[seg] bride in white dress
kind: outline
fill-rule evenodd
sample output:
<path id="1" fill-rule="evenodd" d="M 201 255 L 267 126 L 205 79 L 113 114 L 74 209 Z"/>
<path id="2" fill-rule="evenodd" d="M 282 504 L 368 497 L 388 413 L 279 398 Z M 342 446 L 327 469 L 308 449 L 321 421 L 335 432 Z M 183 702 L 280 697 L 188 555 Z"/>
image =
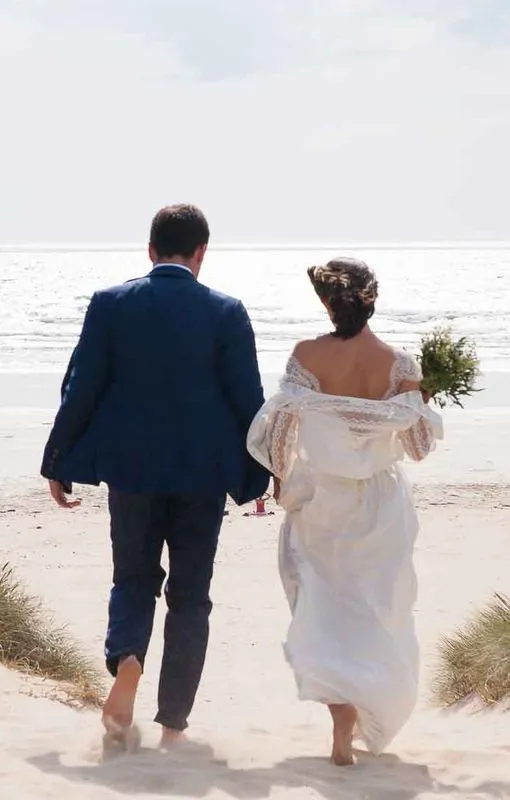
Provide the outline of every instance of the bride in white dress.
<path id="1" fill-rule="evenodd" d="M 420 368 L 408 354 L 393 350 L 373 334 L 367 323 L 373 314 L 378 288 L 374 275 L 364 263 L 348 259 L 340 259 L 309 270 L 309 276 L 335 327 L 332 334 L 298 344 L 290 360 L 278 394 L 266 403 L 252 424 L 248 439 L 249 452 L 275 475 L 279 501 L 286 512 L 280 539 L 280 574 L 293 616 L 284 650 L 295 675 L 300 698 L 328 705 L 333 721 L 333 759 L 338 765 L 353 764 L 352 740 L 356 732 L 371 752 L 378 754 L 388 745 L 411 714 L 417 698 L 418 648 L 412 615 L 417 591 L 412 552 L 419 526 L 409 485 L 398 464 L 406 454 L 417 462 L 426 457 L 442 434 L 441 418 L 428 407 L 420 389 Z"/>

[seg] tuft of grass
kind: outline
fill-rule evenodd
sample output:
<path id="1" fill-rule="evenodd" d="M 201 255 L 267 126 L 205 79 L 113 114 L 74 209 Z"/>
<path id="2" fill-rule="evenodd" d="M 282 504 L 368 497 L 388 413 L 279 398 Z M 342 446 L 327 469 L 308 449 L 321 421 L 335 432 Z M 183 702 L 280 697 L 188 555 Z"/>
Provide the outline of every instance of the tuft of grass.
<path id="1" fill-rule="evenodd" d="M 84 655 L 65 627 L 56 625 L 44 612 L 41 601 L 28 593 L 17 579 L 9 563 L 0 568 L 0 663 L 32 675 L 61 683 L 70 701 L 93 707 L 101 706 L 103 696 L 102 676 L 89 658 Z"/>
<path id="2" fill-rule="evenodd" d="M 433 329 L 432 333 L 422 339 L 418 360 L 421 365 L 423 376 L 421 387 L 423 391 L 431 395 L 434 401 L 441 409 L 449 403 L 463 408 L 461 398 L 477 392 L 476 383 L 480 373 L 479 361 L 474 344 L 465 337 L 455 338 L 450 327 Z"/>
<path id="3" fill-rule="evenodd" d="M 494 600 L 484 609 L 451 635 L 442 638 L 439 647 L 439 661 L 433 681 L 432 693 L 434 702 L 441 707 L 450 707 L 472 696 L 477 696 L 487 705 L 499 703 L 510 696 L 510 601 L 505 597 L 496 593 Z"/>

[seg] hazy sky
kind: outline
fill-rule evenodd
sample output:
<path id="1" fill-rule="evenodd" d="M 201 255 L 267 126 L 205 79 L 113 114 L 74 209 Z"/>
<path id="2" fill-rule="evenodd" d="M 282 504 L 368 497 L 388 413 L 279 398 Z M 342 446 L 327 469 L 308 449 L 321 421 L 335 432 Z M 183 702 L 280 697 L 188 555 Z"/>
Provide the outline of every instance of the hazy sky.
<path id="1" fill-rule="evenodd" d="M 510 0 L 0 0 L 0 243 L 46 241 L 144 241 L 152 212 L 165 203 L 183 200 L 199 203 L 208 214 L 216 242 L 338 242 L 358 240 L 510 239 Z"/>

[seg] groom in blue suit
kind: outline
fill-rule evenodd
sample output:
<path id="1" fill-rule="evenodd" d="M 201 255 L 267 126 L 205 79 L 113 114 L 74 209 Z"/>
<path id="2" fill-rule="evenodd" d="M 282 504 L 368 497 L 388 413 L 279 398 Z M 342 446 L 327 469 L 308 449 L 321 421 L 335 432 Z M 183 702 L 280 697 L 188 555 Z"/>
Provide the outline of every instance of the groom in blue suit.
<path id="1" fill-rule="evenodd" d="M 202 673 L 208 640 L 211 603 L 208 592 L 227 493 L 240 505 L 265 493 L 270 476 L 248 456 L 245 441 L 249 425 L 264 401 L 257 361 L 253 329 L 241 302 L 208 289 L 197 280 L 210 236 L 207 220 L 194 206 L 178 205 L 161 209 L 152 222 L 149 252 L 154 269 L 146 276 L 94 294 L 87 311 L 82 332 L 64 382 L 62 402 L 45 449 L 41 473 L 49 480 L 51 495 L 62 508 L 77 505 L 68 497 L 73 483 L 108 484 L 113 556 L 113 577 L 106 644 L 106 664 L 115 681 L 102 713 L 105 727 L 114 736 L 123 737 L 132 724 L 135 697 L 152 631 L 156 599 L 160 595 L 166 576 L 160 562 L 165 543 L 170 554 L 170 569 L 164 592 L 168 606 L 156 721 L 163 726 L 163 745 L 185 730 Z"/>

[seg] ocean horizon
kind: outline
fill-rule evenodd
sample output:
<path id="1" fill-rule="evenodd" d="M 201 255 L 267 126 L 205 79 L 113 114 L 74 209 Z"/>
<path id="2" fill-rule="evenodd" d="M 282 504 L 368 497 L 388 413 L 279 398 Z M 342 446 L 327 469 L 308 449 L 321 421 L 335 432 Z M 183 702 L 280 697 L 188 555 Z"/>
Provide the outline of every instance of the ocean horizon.
<path id="1" fill-rule="evenodd" d="M 423 241 L 346 241 L 328 243 L 318 242 L 294 242 L 288 243 L 262 242 L 211 242 L 208 247 L 208 251 L 256 251 L 261 252 L 298 251 L 310 251 L 321 252 L 335 250 L 443 250 L 489 250 L 510 249 L 510 240 Z M 86 243 L 74 242 L 38 242 L 33 243 L 0 243 L 0 254 L 46 252 L 144 252 L 148 244 L 141 242 L 90 242 Z"/>
<path id="2" fill-rule="evenodd" d="M 273 386 L 296 342 L 329 330 L 328 320 L 308 280 L 305 268 L 340 254 L 363 257 L 376 272 L 381 289 L 373 329 L 393 346 L 417 352 L 421 338 L 438 325 L 450 325 L 456 334 L 468 336 L 475 342 L 484 374 L 510 373 L 510 243 L 367 243 L 332 245 L 211 245 L 199 280 L 212 287 L 241 299 L 249 311 L 256 334 L 261 370 L 266 382 Z M 7 375 L 61 375 L 78 338 L 87 304 L 93 291 L 148 273 L 151 268 L 144 245 L 64 244 L 51 245 L 0 246 L 0 290 L 3 312 L 0 322 L 0 374 Z"/>

